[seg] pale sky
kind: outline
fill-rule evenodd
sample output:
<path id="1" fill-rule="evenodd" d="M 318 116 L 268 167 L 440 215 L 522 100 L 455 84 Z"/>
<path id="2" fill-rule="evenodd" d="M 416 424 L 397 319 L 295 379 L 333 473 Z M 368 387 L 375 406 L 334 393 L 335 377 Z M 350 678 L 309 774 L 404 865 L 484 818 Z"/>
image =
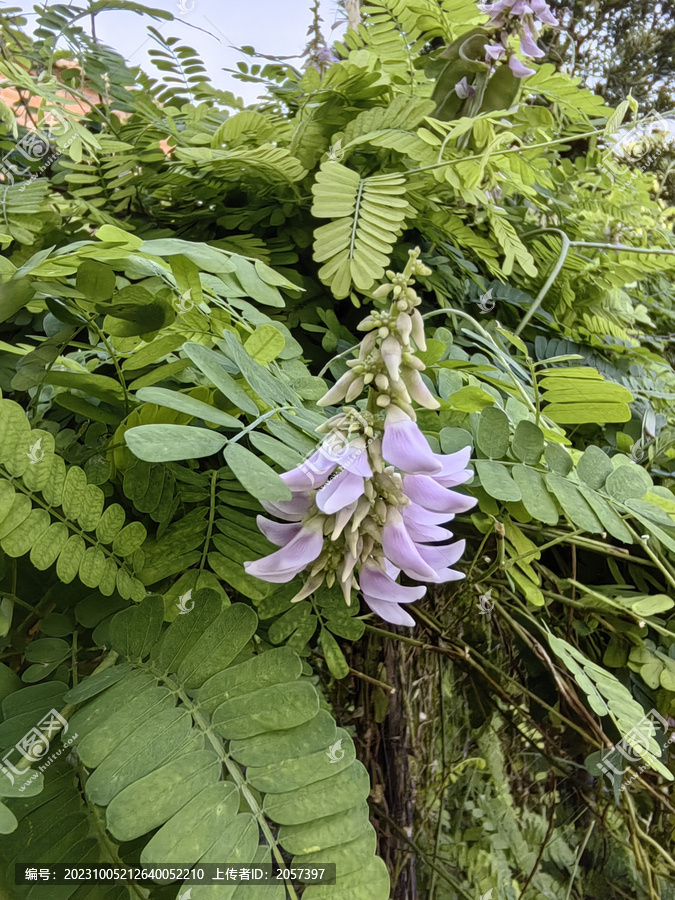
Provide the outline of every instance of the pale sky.
<path id="1" fill-rule="evenodd" d="M 132 64 L 139 65 L 156 75 L 156 70 L 150 65 L 147 51 L 157 45 L 147 34 L 146 25 L 153 25 L 165 36 L 178 36 L 181 42 L 193 47 L 201 57 L 215 87 L 229 90 L 248 101 L 253 101 L 260 91 L 258 86 L 239 82 L 222 68 L 235 68 L 239 59 L 251 63 L 251 59 L 240 54 L 232 46 L 251 45 L 264 55 L 289 56 L 301 53 L 307 41 L 306 31 L 311 21 L 310 0 L 139 0 L 143 5 L 172 12 L 177 18 L 171 23 L 123 11 L 102 12 L 96 16 L 97 37 L 124 55 Z M 344 32 L 344 27 L 330 31 L 338 16 L 336 0 L 321 0 L 320 4 L 324 33 L 329 42 Z M 33 5 L 42 5 L 27 0 L 10 0 L 9 4 L 1 1 L 0 10 L 7 6 L 21 8 L 27 16 L 29 31 L 35 19 Z M 298 65 L 299 60 L 289 60 L 291 64 Z"/>

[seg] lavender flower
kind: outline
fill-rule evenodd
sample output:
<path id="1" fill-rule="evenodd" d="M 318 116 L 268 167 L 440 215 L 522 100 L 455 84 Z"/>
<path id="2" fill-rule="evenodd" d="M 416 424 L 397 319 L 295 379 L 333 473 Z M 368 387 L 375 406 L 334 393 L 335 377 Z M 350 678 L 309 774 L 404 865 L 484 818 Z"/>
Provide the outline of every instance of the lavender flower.
<path id="1" fill-rule="evenodd" d="M 323 545 L 322 523 L 317 519 L 301 526 L 296 535 L 279 550 L 257 561 L 246 564 L 246 570 L 249 574 L 266 581 L 276 583 L 285 583 L 290 581 L 318 557 L 321 552 Z"/>
<path id="2" fill-rule="evenodd" d="M 425 368 L 415 352 L 425 346 L 424 324 L 417 307 L 421 301 L 412 287 L 414 274 L 430 274 L 430 270 L 417 261 L 418 251 L 411 251 L 408 265 L 402 274 L 387 273 L 390 283 L 377 288 L 375 297 L 393 296 L 389 311 L 372 311 L 358 327 L 367 333 L 361 343 L 358 358 L 347 363 L 349 369 L 319 402 L 320 406 L 355 400 L 367 386 L 369 397 L 366 411 L 348 407 L 318 429 L 328 436 L 308 461 L 281 476 L 293 494 L 290 501 L 262 504 L 280 523 L 259 515 L 257 522 L 261 531 L 280 549 L 257 561 L 244 563 L 247 573 L 269 582 L 284 583 L 305 571 L 305 583 L 293 600 L 305 599 L 322 584 L 340 583 L 347 604 L 358 589 L 371 610 L 391 624 L 412 626 L 415 620 L 401 607 L 422 598 L 427 590 L 422 584 L 411 588 L 397 583 L 400 572 L 422 583 L 443 583 L 463 579 L 463 573 L 453 568 L 464 552 L 465 541 L 451 541 L 452 533 L 442 526 L 477 503 L 473 497 L 451 490 L 470 479 L 468 447 L 453 454 L 435 454 L 417 424 L 413 401 L 431 410 L 440 405 L 420 375 Z M 330 442 L 337 432 L 340 440 Z"/>
<path id="3" fill-rule="evenodd" d="M 509 67 L 516 78 L 525 78 L 535 74 L 535 70 L 526 66 L 514 55 L 512 55 L 509 60 Z"/>
<path id="4" fill-rule="evenodd" d="M 460 99 L 465 99 L 472 97 L 476 94 L 476 88 L 472 85 L 469 84 L 467 78 L 463 77 L 460 81 L 455 84 L 454 88 L 455 92 Z"/>
<path id="5" fill-rule="evenodd" d="M 486 56 L 484 60 L 488 63 L 501 59 L 507 50 L 509 32 L 514 31 L 519 35 L 521 52 L 526 56 L 535 59 L 543 57 L 544 53 L 536 42 L 539 35 L 539 26 L 557 27 L 558 23 L 545 0 L 499 0 L 498 2 L 478 5 L 479 10 L 490 16 L 487 28 L 503 29 L 501 36 L 502 46 L 489 44 L 485 46 Z M 516 78 L 526 78 L 536 71 L 528 67 L 513 53 L 509 53 L 509 67 Z"/>

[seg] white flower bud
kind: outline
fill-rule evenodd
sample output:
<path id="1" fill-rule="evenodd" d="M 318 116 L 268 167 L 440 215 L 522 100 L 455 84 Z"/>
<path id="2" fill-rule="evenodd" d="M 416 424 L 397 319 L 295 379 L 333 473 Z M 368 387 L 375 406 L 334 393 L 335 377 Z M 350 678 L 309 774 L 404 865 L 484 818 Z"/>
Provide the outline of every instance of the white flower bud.
<path id="1" fill-rule="evenodd" d="M 421 315 L 418 310 L 414 309 L 411 315 L 412 323 L 412 335 L 416 345 L 420 350 L 425 351 L 426 349 L 426 340 L 424 328 L 424 322 Z"/>
<path id="2" fill-rule="evenodd" d="M 343 375 L 335 384 L 321 399 L 317 401 L 317 405 L 322 406 L 332 405 L 342 400 L 345 396 L 352 383 L 357 377 L 356 373 L 350 370 Z"/>
<path id="3" fill-rule="evenodd" d="M 399 379 L 399 371 L 402 353 L 402 348 L 399 339 L 390 334 L 383 342 L 381 348 L 381 354 L 391 380 L 396 383 Z"/>
<path id="4" fill-rule="evenodd" d="M 411 396 L 415 401 L 425 408 L 430 409 L 440 409 L 440 404 L 433 396 L 416 369 L 403 369 L 403 378 Z"/>
<path id="5" fill-rule="evenodd" d="M 409 342 L 410 336 L 412 329 L 412 321 L 410 315 L 406 312 L 401 312 L 397 318 L 396 324 L 396 328 L 406 346 Z"/>

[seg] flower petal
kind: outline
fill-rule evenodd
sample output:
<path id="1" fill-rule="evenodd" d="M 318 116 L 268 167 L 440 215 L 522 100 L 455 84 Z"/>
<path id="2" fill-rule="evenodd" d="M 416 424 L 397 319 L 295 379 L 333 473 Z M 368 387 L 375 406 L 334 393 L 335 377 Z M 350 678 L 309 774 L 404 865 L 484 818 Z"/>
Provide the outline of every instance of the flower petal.
<path id="1" fill-rule="evenodd" d="M 447 489 L 438 484 L 434 478 L 424 475 L 406 475 L 403 480 L 403 491 L 411 500 L 429 510 L 450 514 L 462 513 L 472 508 L 477 502 L 476 498 L 461 494 Z"/>
<path id="2" fill-rule="evenodd" d="M 426 587 L 421 585 L 412 587 L 404 586 L 399 584 L 374 565 L 365 564 L 361 569 L 359 575 L 359 582 L 364 596 L 387 602 L 400 603 L 407 603 L 414 602 L 422 598 L 426 592 Z"/>
<path id="3" fill-rule="evenodd" d="M 388 335 L 381 344 L 381 355 L 387 369 L 391 381 L 396 382 L 399 380 L 399 371 L 402 353 L 402 348 L 398 339 L 393 335 Z"/>
<path id="4" fill-rule="evenodd" d="M 411 577 L 424 581 L 434 580 L 435 571 L 423 560 L 408 533 L 401 515 L 396 509 L 391 509 L 388 520 L 382 531 L 382 547 L 387 558 Z"/>
<path id="5" fill-rule="evenodd" d="M 535 16 L 543 24 L 554 27 L 559 24 L 557 19 L 555 18 L 547 4 L 546 0 L 530 0 L 530 5 Z"/>
<path id="6" fill-rule="evenodd" d="M 385 559 L 384 561 L 385 571 L 388 576 L 393 580 L 397 578 L 401 570 L 397 567 L 392 564 L 389 560 Z"/>
<path id="7" fill-rule="evenodd" d="M 348 469 L 353 474 L 366 478 L 372 477 L 372 470 L 369 463 L 368 454 L 361 440 L 360 446 L 355 442 L 351 445 L 354 449 L 340 464 L 343 468 Z"/>
<path id="8" fill-rule="evenodd" d="M 302 527 L 300 523 L 283 524 L 275 522 L 259 514 L 256 518 L 256 522 L 259 529 L 268 540 L 280 547 L 284 546 L 290 542 L 300 531 Z"/>
<path id="9" fill-rule="evenodd" d="M 540 58 L 544 56 L 544 52 L 538 46 L 535 41 L 534 36 L 528 27 L 524 25 L 521 31 L 520 40 L 520 47 L 523 54 L 532 58 Z"/>
<path id="10" fill-rule="evenodd" d="M 277 517 L 286 521 L 300 521 L 308 513 L 312 500 L 312 495 L 306 491 L 302 493 L 297 493 L 288 501 L 281 501 L 276 503 L 269 501 L 261 500 L 259 501 L 265 510 L 269 513 Z"/>
<path id="11" fill-rule="evenodd" d="M 276 583 L 285 583 L 290 581 L 311 562 L 319 556 L 323 547 L 323 535 L 321 525 L 317 523 L 309 527 L 302 527 L 299 533 L 285 546 L 271 554 L 256 561 L 244 562 L 245 571 L 250 575 L 265 581 Z"/>
<path id="12" fill-rule="evenodd" d="M 406 528 L 411 539 L 416 543 L 424 543 L 446 541 L 451 533 L 439 526 L 431 525 L 425 525 L 409 521 L 406 521 Z"/>
<path id="13" fill-rule="evenodd" d="M 526 66 L 514 55 L 512 55 L 509 60 L 509 67 L 516 78 L 525 78 L 535 74 L 535 70 Z"/>
<path id="14" fill-rule="evenodd" d="M 432 394 L 420 375 L 419 371 L 413 368 L 409 368 L 404 366 L 402 372 L 404 382 L 412 399 L 425 408 L 433 410 L 440 408 L 440 403 Z"/>
<path id="15" fill-rule="evenodd" d="M 337 512 L 357 500 L 364 493 L 364 478 L 353 474 L 347 469 L 343 469 L 338 475 L 330 480 L 316 495 L 317 506 L 323 512 L 330 515 Z"/>
<path id="16" fill-rule="evenodd" d="M 369 608 L 374 612 L 382 619 L 387 622 L 392 624 L 413 627 L 416 621 L 405 611 L 398 604 L 375 599 L 364 594 L 364 599 Z"/>
<path id="17" fill-rule="evenodd" d="M 474 474 L 472 470 L 463 470 L 455 474 L 447 476 L 434 476 L 434 478 L 442 487 L 453 487 L 458 486 L 470 480 Z"/>
<path id="18" fill-rule="evenodd" d="M 442 569 L 451 566 L 459 560 L 464 553 L 466 541 L 462 540 L 438 546 L 419 546 L 418 551 L 420 555 L 428 564 L 436 569 Z"/>
<path id="19" fill-rule="evenodd" d="M 412 502 L 403 507 L 402 514 L 405 521 L 427 526 L 432 525 L 443 525 L 450 521 L 447 514 L 429 511 L 416 503 Z"/>
<path id="20" fill-rule="evenodd" d="M 435 577 L 431 583 L 438 583 L 438 584 L 461 580 L 465 578 L 465 574 L 451 568 L 445 568 L 439 570 L 435 573 Z"/>
<path id="21" fill-rule="evenodd" d="M 486 61 L 491 60 L 496 61 L 500 59 L 504 55 L 505 51 L 502 45 L 485 45 L 485 51 Z"/>
<path id="22" fill-rule="evenodd" d="M 327 479 L 336 467 L 337 463 L 330 458 L 320 446 L 312 455 L 298 466 L 280 475 L 282 479 L 293 491 L 306 491 L 312 488 L 320 487 Z"/>
<path id="23" fill-rule="evenodd" d="M 468 464 L 471 457 L 471 447 L 466 447 L 449 454 L 434 454 L 435 459 L 438 461 L 441 467 L 439 473 L 434 477 L 448 477 L 464 471 Z"/>
<path id="24" fill-rule="evenodd" d="M 440 472 L 442 468 L 442 464 L 433 453 L 426 439 L 415 422 L 409 418 L 397 407 L 392 406 L 388 411 L 385 423 L 382 450 L 384 459 L 402 471 L 413 474 L 432 474 Z"/>

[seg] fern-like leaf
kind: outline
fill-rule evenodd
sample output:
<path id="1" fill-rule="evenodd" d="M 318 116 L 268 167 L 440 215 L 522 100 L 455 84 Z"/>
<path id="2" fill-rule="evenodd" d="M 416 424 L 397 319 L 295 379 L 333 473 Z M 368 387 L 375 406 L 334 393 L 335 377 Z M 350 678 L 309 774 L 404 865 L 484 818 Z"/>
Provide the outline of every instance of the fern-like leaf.
<path id="1" fill-rule="evenodd" d="M 318 274 L 324 283 L 329 284 L 336 298 L 347 297 L 353 283 L 358 290 L 366 291 L 384 275 L 396 238 L 401 233 L 406 215 L 411 208 L 405 197 L 406 188 L 404 175 L 391 174 L 361 179 L 355 171 L 333 161 L 323 164 L 313 187 L 314 201 L 312 212 L 317 217 L 334 219 L 329 224 L 321 226 L 315 231 L 314 260 L 324 264 Z"/>
<path id="2" fill-rule="evenodd" d="M 164 603 L 156 594 L 116 615 L 110 625 L 111 646 L 119 656 L 120 678 L 113 668 L 89 677 L 64 696 L 65 702 L 84 705 L 69 719 L 69 733 L 77 735 L 76 750 L 84 782 L 83 801 L 92 808 L 105 809 L 105 827 L 116 843 L 137 842 L 142 865 L 272 861 L 286 867 L 285 852 L 296 867 L 335 862 L 338 868 L 337 885 L 308 888 L 303 896 L 335 900 L 347 896 L 384 900 L 390 895 L 386 866 L 375 855 L 374 831 L 368 820 L 366 800 L 370 789 L 368 773 L 356 757 L 353 741 L 321 706 L 319 692 L 303 674 L 302 660 L 288 647 L 253 655 L 250 643 L 257 629 L 257 615 L 242 603 L 224 607 L 216 591 L 195 590 L 193 611 L 163 628 Z M 66 840 L 48 857 L 53 862 L 72 860 L 75 851 Z M 11 862 L 26 851 L 18 840 L 1 852 Z M 42 860 L 46 850 L 34 840 L 30 851 Z M 24 833 L 32 832 L 30 813 L 23 820 Z M 196 887 L 192 894 L 206 896 L 210 889 Z M 366 893 L 353 892 L 359 883 L 366 885 Z"/>
<path id="3" fill-rule="evenodd" d="M 96 485 L 88 484 L 85 472 L 77 466 L 69 466 L 54 452 L 54 438 L 49 432 L 31 429 L 22 407 L 12 401 L 0 400 L 0 547 L 9 557 L 18 558 L 30 552 L 30 561 L 41 572 L 56 564 L 56 574 L 62 583 L 70 583 L 77 576 L 87 587 L 96 588 L 105 596 L 111 596 L 116 589 L 122 597 L 140 601 L 145 595 L 145 588 L 134 575 L 131 560 L 146 538 L 146 528 L 139 522 L 125 523 L 125 512 L 118 503 L 106 507 L 103 491 Z"/>

